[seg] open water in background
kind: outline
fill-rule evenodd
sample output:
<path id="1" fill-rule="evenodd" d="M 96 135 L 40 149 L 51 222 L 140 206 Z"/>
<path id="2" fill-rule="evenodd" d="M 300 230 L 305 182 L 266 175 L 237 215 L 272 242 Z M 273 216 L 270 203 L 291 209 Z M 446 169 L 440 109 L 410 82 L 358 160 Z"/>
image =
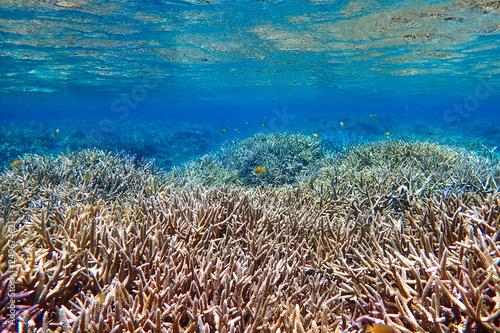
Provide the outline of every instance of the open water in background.
<path id="1" fill-rule="evenodd" d="M 248 125 L 247 135 L 260 131 L 309 130 L 319 133 L 331 118 L 346 116 L 349 121 L 368 118 L 374 113 L 379 120 L 390 116 L 401 122 L 421 122 L 453 131 L 458 135 L 473 135 L 467 128 L 471 123 L 487 124 L 491 143 L 499 142 L 500 70 L 500 1 L 247 1 L 194 1 L 134 1 L 46 0 L 2 1 L 0 7 L 0 120 L 4 120 L 4 131 L 10 121 L 96 121 L 95 131 L 107 134 L 121 130 L 126 122 L 150 121 L 159 122 L 186 122 L 209 126 L 219 135 L 222 128 L 228 128 L 227 138 L 235 138 Z M 304 129 L 307 119 L 324 116 L 325 121 Z"/>

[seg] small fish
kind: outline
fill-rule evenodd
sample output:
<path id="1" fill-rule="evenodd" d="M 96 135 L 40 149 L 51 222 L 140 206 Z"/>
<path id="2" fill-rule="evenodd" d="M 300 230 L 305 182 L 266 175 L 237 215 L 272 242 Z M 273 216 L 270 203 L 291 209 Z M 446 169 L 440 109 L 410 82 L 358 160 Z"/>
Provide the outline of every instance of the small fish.
<path id="1" fill-rule="evenodd" d="M 266 167 L 264 166 L 259 166 L 255 169 L 254 173 L 257 175 L 260 174 L 265 171 Z"/>
<path id="2" fill-rule="evenodd" d="M 319 135 L 317 133 L 313 133 L 312 136 L 317 139 L 319 139 Z"/>
<path id="3" fill-rule="evenodd" d="M 365 331 L 365 332 L 382 333 L 396 333 L 396 331 L 390 326 L 383 324 L 373 324 L 373 326 L 369 325 L 366 326 Z"/>
<path id="4" fill-rule="evenodd" d="M 238 129 L 235 128 L 234 130 L 235 132 L 239 132 Z"/>
<path id="5" fill-rule="evenodd" d="M 249 122 L 245 122 L 245 125 L 249 125 L 250 123 Z"/>
<path id="6" fill-rule="evenodd" d="M 222 130 L 222 134 L 225 134 L 226 133 L 226 129 L 225 128 Z"/>
<path id="7" fill-rule="evenodd" d="M 375 118 L 376 116 L 376 114 L 370 114 L 371 119 L 372 118 Z"/>
<path id="8" fill-rule="evenodd" d="M 344 127 L 345 126 L 344 122 L 341 121 L 340 124 L 341 127 Z"/>
<path id="9" fill-rule="evenodd" d="M 231 120 L 227 119 L 226 118 L 226 122 L 229 122 Z"/>
<path id="10" fill-rule="evenodd" d="M 60 129 L 58 128 L 54 131 L 54 135 L 57 135 L 59 133 Z"/>
<path id="11" fill-rule="evenodd" d="M 72 136 L 76 133 L 74 132 L 72 132 L 68 135 L 71 136 Z"/>
<path id="12" fill-rule="evenodd" d="M 20 167 L 22 165 L 22 161 L 18 159 L 19 160 L 15 160 L 11 162 L 10 163 L 10 167 L 15 168 Z"/>
<path id="13" fill-rule="evenodd" d="M 389 136 L 393 135 L 389 132 L 388 132 L 384 133 L 384 134 L 389 137 Z"/>
<path id="14" fill-rule="evenodd" d="M 262 127 L 266 127 L 267 126 L 265 122 L 264 124 L 263 122 Z"/>

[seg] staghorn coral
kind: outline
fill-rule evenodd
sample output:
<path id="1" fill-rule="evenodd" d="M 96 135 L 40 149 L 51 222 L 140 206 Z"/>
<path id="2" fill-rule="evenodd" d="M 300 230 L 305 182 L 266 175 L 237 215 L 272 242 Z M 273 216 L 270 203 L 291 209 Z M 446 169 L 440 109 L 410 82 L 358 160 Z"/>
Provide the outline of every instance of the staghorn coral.
<path id="1" fill-rule="evenodd" d="M 242 141 L 226 142 L 217 153 L 212 156 L 206 156 L 178 169 L 175 175 L 186 179 L 198 185 L 227 184 L 232 184 L 242 186 L 265 186 L 289 184 L 295 184 L 299 176 L 306 172 L 325 156 L 325 152 L 318 140 L 301 134 L 291 134 L 281 133 L 265 134 L 259 133 Z M 258 175 L 254 173 L 255 169 L 262 165 L 266 166 L 266 171 Z M 193 173 L 199 175 L 193 177 Z"/>
<path id="2" fill-rule="evenodd" d="M 301 277 L 298 285 L 308 277 L 303 269 L 278 274 L 274 269 L 296 261 L 306 262 L 306 247 L 302 252 L 289 253 L 288 247 L 304 239 L 294 240 L 292 234 L 307 220 L 294 220 L 295 227 L 289 229 L 287 221 L 297 218 L 286 215 L 286 208 L 265 208 L 265 200 L 250 196 L 244 198 L 244 205 L 240 200 L 244 193 L 226 188 L 208 191 L 186 192 L 170 198 L 162 197 L 144 201 L 142 206 L 124 213 L 117 206 L 111 211 L 104 207 L 82 207 L 83 212 L 70 210 L 75 216 L 85 216 L 77 221 L 63 213 L 68 224 L 63 229 L 58 220 L 53 221 L 50 236 L 55 253 L 66 256 L 44 261 L 41 294 L 33 301 L 45 305 L 45 311 L 53 311 L 67 303 L 69 295 L 74 294 L 71 311 L 79 311 L 85 315 L 84 307 L 74 309 L 74 304 L 90 303 L 84 290 L 92 290 L 96 295 L 101 285 L 103 290 L 115 293 L 114 309 L 109 309 L 103 323 L 94 323 L 114 330 L 123 330 L 135 328 L 156 329 L 150 323 L 162 323 L 163 328 L 182 329 L 207 327 L 224 327 L 228 330 L 250 325 L 258 327 L 266 323 L 259 318 L 272 308 L 263 302 L 262 294 L 269 294 L 274 288 L 270 286 L 280 280 L 288 280 L 288 275 Z M 280 239 L 281 247 L 288 243 L 281 251 L 275 252 L 276 248 L 266 243 L 273 238 Z M 112 215 L 98 220 L 83 211 L 98 211 L 100 216 Z M 307 297 L 292 295 L 293 289 L 279 292 L 300 298 Z M 72 266 L 71 262 L 78 262 L 84 267 Z M 81 282 L 78 289 L 71 288 L 76 282 Z M 74 230 L 72 234 L 65 234 L 64 229 Z M 65 278 L 55 285 L 59 275 Z M 273 303 L 280 304 L 279 297 L 275 297 Z M 131 318 L 128 309 L 135 309 Z M 281 229 L 275 230 L 278 223 L 282 225 Z M 70 314 L 71 319 L 79 316 Z M 128 222 L 123 220 L 126 215 Z"/>
<path id="3" fill-rule="evenodd" d="M 16 247 L 15 274 L 17 291 L 35 290 L 17 303 L 20 308 L 38 307 L 37 313 L 27 312 L 19 317 L 22 332 L 76 331 L 101 332 L 300 332 L 361 331 L 364 324 L 386 322 L 400 332 L 498 332 L 500 316 L 500 232 L 500 196 L 493 181 L 489 187 L 467 187 L 460 191 L 424 191 L 410 198 L 407 192 L 394 193 L 385 209 L 373 209 L 386 194 L 383 172 L 374 187 L 366 187 L 367 192 L 348 192 L 352 179 L 349 174 L 323 188 L 324 202 L 310 194 L 309 178 L 302 179 L 299 186 L 248 189 L 224 186 L 206 188 L 193 186 L 182 180 L 164 183 L 164 190 L 148 196 L 124 195 L 121 200 L 77 201 L 60 200 L 50 213 L 40 208 L 14 205 L 8 217 L 18 230 L 12 241 Z M 435 160 L 442 161 L 438 167 L 428 161 L 440 147 L 426 144 L 415 144 L 423 161 L 416 159 L 414 167 L 425 165 L 433 172 L 460 161 L 452 149 Z M 330 167 L 333 162 L 365 166 L 355 170 L 359 175 L 374 168 L 356 155 L 323 161 Z M 371 149 L 391 152 L 410 145 L 396 142 L 391 147 Z M 0 262 L 5 263 L 7 244 L 0 241 Z M 145 183 L 144 193 L 154 193 L 152 183 Z M 3 175 L 8 182 L 17 177 L 13 172 Z M 6 230 L 2 228 L 0 240 L 5 238 Z M 472 176 L 483 176 L 474 168 Z"/>
<path id="4" fill-rule="evenodd" d="M 205 155 L 195 160 L 178 167 L 173 167 L 171 172 L 169 174 L 169 179 L 182 184 L 197 185 L 205 184 L 207 186 L 218 184 L 242 184 L 238 180 L 238 174 L 237 170 L 231 170 L 219 161 L 215 156 L 209 155 Z"/>
<path id="5" fill-rule="evenodd" d="M 54 247 L 51 251 L 44 242 L 30 241 L 43 264 L 38 267 L 40 293 L 31 301 L 43 307 L 44 318 L 55 318 L 50 327 L 64 326 L 97 332 L 124 331 L 201 331 L 210 332 L 269 331 L 309 331 L 354 330 L 366 323 L 386 321 L 402 332 L 438 330 L 447 331 L 453 327 L 495 331 L 498 324 L 500 291 L 498 287 L 499 236 L 498 229 L 500 196 L 496 194 L 483 197 L 470 195 L 435 198 L 424 206 L 414 205 L 411 217 L 397 220 L 388 215 L 351 215 L 333 218 L 304 206 L 292 212 L 289 207 L 268 205 L 265 198 L 252 195 L 244 191 L 225 188 L 205 190 L 199 188 L 186 190 L 175 195 L 152 197 L 129 209 L 118 205 L 79 206 L 62 213 L 65 222 L 55 220 L 49 236 Z M 29 266 L 26 251 L 20 251 L 19 267 Z M 101 291 L 108 296 L 103 301 L 97 296 Z M 26 278 L 20 278 L 18 284 L 22 286 Z M 30 237 L 38 237 L 35 229 Z M 35 324 L 42 327 L 39 317 Z"/>
<path id="6" fill-rule="evenodd" d="M 23 314 L 31 318 L 35 318 L 40 315 L 40 311 L 37 305 L 32 306 L 30 305 L 21 305 L 18 303 L 22 302 L 34 292 L 34 290 L 16 290 L 16 286 L 12 284 L 11 276 L 15 273 L 11 271 L 8 271 L 0 276 L 0 333 L 8 332 L 14 329 L 15 325 L 15 318 Z M 4 229 L 0 226 L 0 235 Z"/>
<path id="7" fill-rule="evenodd" d="M 385 141 L 351 148 L 347 153 L 323 159 L 321 168 L 310 176 L 302 178 L 299 183 L 298 197 L 306 201 L 315 203 L 320 208 L 332 212 L 341 210 L 345 212 L 348 206 L 357 214 L 366 210 L 373 214 L 384 211 L 399 213 L 405 212 L 411 203 L 440 193 L 446 195 L 469 192 L 477 192 L 488 193 L 498 189 L 498 166 L 489 158 L 483 158 L 476 154 L 463 149 L 422 142 Z"/>
<path id="8" fill-rule="evenodd" d="M 44 209 L 51 212 L 58 206 L 64 204 L 87 203 L 94 203 L 100 200 L 109 201 L 129 201 L 136 198 L 149 196 L 167 189 L 171 185 L 159 173 L 152 160 L 137 161 L 134 157 L 126 155 L 108 153 L 94 149 L 71 153 L 62 153 L 55 158 L 47 156 L 29 155 L 24 158 L 21 167 L 12 168 L 0 174 L 0 194 L 9 201 L 8 207 L 4 207 L 4 215 L 8 210 L 14 214 L 13 219 L 34 210 Z"/>
<path id="9" fill-rule="evenodd" d="M 465 1 L 465 4 L 471 7 L 472 9 L 479 10 L 483 11 L 484 13 L 497 12 L 500 8 L 500 1 L 496 0 L 474 0 L 470 1 Z"/>

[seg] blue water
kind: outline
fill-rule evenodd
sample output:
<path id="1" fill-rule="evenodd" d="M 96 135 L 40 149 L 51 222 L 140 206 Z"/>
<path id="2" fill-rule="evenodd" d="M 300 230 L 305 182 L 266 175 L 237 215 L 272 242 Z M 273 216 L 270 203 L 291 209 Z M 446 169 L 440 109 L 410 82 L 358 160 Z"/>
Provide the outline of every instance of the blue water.
<path id="1" fill-rule="evenodd" d="M 199 151 L 206 152 L 224 140 L 248 136 L 258 132 L 294 131 L 336 133 L 329 124 L 337 124 L 344 116 L 353 124 L 375 113 L 379 119 L 391 116 L 401 126 L 392 130 L 402 133 L 407 124 L 422 123 L 456 135 L 464 135 L 492 145 L 497 143 L 500 81 L 500 12 L 498 2 L 414 1 L 178 1 L 83 1 L 31 0 L 20 3 L 0 2 L 0 116 L 4 131 L 31 121 L 45 123 L 48 133 L 61 126 L 58 122 L 67 121 L 65 132 L 78 132 L 78 121 L 94 122 L 79 132 L 109 135 L 130 130 L 132 125 L 163 122 L 170 124 L 169 130 L 198 125 L 214 135 L 213 144 Z M 32 147 L 4 153 L 6 160 L 37 149 Z M 107 147 L 97 142 L 98 148 L 127 150 L 127 138 L 122 137 L 123 146 Z M 61 149 L 78 149 L 86 146 L 55 145 Z M 381 139 L 385 139 L 383 133 L 392 129 L 377 126 Z M 320 117 L 314 126 L 305 120 L 309 117 Z M 487 123 L 489 135 L 478 133 Z M 220 133 L 224 127 L 228 129 L 225 136 Z"/>

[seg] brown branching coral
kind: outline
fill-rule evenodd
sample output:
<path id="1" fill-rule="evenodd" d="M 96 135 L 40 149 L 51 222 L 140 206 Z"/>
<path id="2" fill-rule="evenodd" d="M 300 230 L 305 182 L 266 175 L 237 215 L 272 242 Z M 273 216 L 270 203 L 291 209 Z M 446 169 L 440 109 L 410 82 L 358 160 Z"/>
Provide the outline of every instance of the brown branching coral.
<path id="1" fill-rule="evenodd" d="M 401 208 L 374 209 L 385 191 L 381 181 L 374 187 L 358 187 L 355 193 L 342 183 L 351 181 L 349 177 L 341 177 L 337 183 L 322 190 L 330 205 L 319 205 L 316 198 L 303 194 L 307 186 L 249 190 L 221 186 L 207 189 L 201 187 L 165 185 L 166 190 L 151 196 L 132 196 L 129 200 L 61 203 L 50 212 L 30 208 L 22 223 L 12 223 L 18 228 L 12 241 L 16 254 L 14 268 L 16 291 L 34 291 L 15 303 L 20 308 L 38 307 L 38 312 L 27 312 L 18 317 L 23 332 L 219 332 L 320 332 L 361 331 L 365 324 L 384 322 L 400 332 L 497 332 L 500 325 L 500 227 L 500 194 L 494 190 L 439 191 L 411 198 L 407 193 L 396 193 L 390 198 Z M 7 242 L 0 242 L 1 263 L 5 262 Z M 3 240 L 8 230 L 2 229 Z"/>
<path id="2" fill-rule="evenodd" d="M 303 178 L 299 185 L 299 194 L 303 199 L 314 203 L 321 209 L 327 209 L 333 213 L 337 211 L 340 202 L 345 215 L 345 206 L 350 207 L 357 214 L 367 210 L 373 214 L 384 212 L 401 213 L 409 209 L 410 204 L 436 194 L 447 195 L 462 192 L 476 192 L 487 193 L 498 189 L 497 167 L 488 159 L 462 149 L 421 142 L 386 141 L 352 148 L 345 156 L 322 160 L 323 167 L 313 176 Z"/>
<path id="3" fill-rule="evenodd" d="M 54 219 L 50 238 L 55 250 L 46 249 L 46 256 L 52 253 L 52 260 L 44 262 L 41 292 L 34 301 L 45 305 L 45 311 L 54 311 L 70 301 L 74 311 L 93 313 L 89 307 L 84 311 L 86 303 L 93 304 L 86 292 L 98 293 L 100 288 L 114 295 L 114 302 L 101 323 L 95 317 L 95 324 L 115 330 L 155 329 L 159 322 L 162 329 L 184 330 L 191 329 L 212 331 L 217 328 L 230 331 L 270 325 L 284 310 L 281 298 L 286 297 L 288 302 L 305 301 L 312 296 L 307 292 L 296 293 L 314 272 L 308 257 L 309 248 L 304 235 L 296 236 L 303 225 L 316 226 L 318 215 L 303 209 L 297 217 L 285 208 L 267 207 L 264 200 L 227 189 L 183 193 L 178 196 L 155 198 L 143 202 L 138 208 L 128 211 L 126 216 L 119 208 L 108 212 L 105 206 L 94 208 L 98 214 L 81 214 L 86 217 L 71 226 L 71 214 L 66 228 L 76 232 L 67 234 Z M 321 286 L 311 283 L 317 295 L 326 290 L 333 277 L 323 272 L 325 278 Z M 86 244 L 81 238 L 89 228 L 94 230 Z M 313 306 L 319 308 L 322 303 L 313 299 Z M 294 283 L 285 289 L 283 281 Z M 95 216 L 107 216 L 95 222 Z M 73 247 L 86 250 L 76 252 Z M 69 314 L 73 319 L 79 315 Z"/>
<path id="4" fill-rule="evenodd" d="M 12 218 L 17 218 L 34 210 L 44 210 L 56 213 L 58 206 L 79 203 L 94 203 L 100 200 L 109 201 L 128 201 L 134 198 L 146 197 L 168 189 L 172 184 L 168 182 L 159 174 L 152 161 L 138 161 L 133 157 L 103 152 L 94 149 L 71 153 L 65 153 L 55 157 L 34 155 L 26 156 L 19 167 L 13 168 L 0 175 L 0 194 L 9 201 L 9 211 L 13 214 Z"/>
<path id="5" fill-rule="evenodd" d="M 209 332 L 270 331 L 329 331 L 333 329 L 360 329 L 365 323 L 385 321 L 402 332 L 448 331 L 453 327 L 497 331 L 499 316 L 498 220 L 500 196 L 466 196 L 436 199 L 426 206 L 416 207 L 411 218 L 398 221 L 389 216 L 352 215 L 331 220 L 326 216 L 304 207 L 292 213 L 288 208 L 268 206 L 264 199 L 235 190 L 224 189 L 198 190 L 182 192 L 175 196 L 150 198 L 134 209 L 97 207 L 95 215 L 85 214 L 91 207 L 82 205 L 79 216 L 85 216 L 71 228 L 76 231 L 68 238 L 62 229 L 54 228 L 50 236 L 56 253 L 64 254 L 44 261 L 39 295 L 32 302 L 43 304 L 47 320 L 54 317 L 52 325 L 80 326 L 89 331 L 205 331 Z M 86 242 L 78 238 L 85 230 L 91 233 Z M 50 250 L 44 248 L 42 257 L 48 258 Z M 78 253 L 70 249 L 74 246 L 81 249 Z M 108 296 L 99 298 L 101 292 Z"/>
<path id="6" fill-rule="evenodd" d="M 394 326 L 404 331 L 400 326 L 404 323 L 413 330 L 424 332 L 429 331 L 445 332 L 455 326 L 479 332 L 485 329 L 492 332 L 498 330 L 498 288 L 493 281 L 498 279 L 498 263 L 500 258 L 497 253 L 498 241 L 492 241 L 498 234 L 498 225 L 493 216 L 477 215 L 475 219 L 472 214 L 482 205 L 489 207 L 487 214 L 496 210 L 495 215 L 498 220 L 498 194 L 485 200 L 480 198 L 467 196 L 450 199 L 434 199 L 433 203 L 414 212 L 411 217 L 402 221 L 393 232 L 393 237 L 357 245 L 352 254 L 355 261 L 368 263 L 374 270 L 365 270 L 361 277 L 372 279 L 379 286 L 378 297 L 372 296 L 376 289 L 365 284 L 356 285 L 370 297 L 373 304 L 377 304 L 379 297 L 385 299 L 385 313 L 403 322 L 395 322 Z M 372 306 L 362 318 L 369 318 L 370 312 L 381 313 L 380 309 Z M 365 305 L 360 307 L 366 310 L 371 307 Z M 481 235 L 480 242 L 475 234 Z M 486 219 L 491 219 L 489 225 Z M 386 243 L 386 246 L 376 245 Z M 490 295 L 487 298 L 480 295 Z M 377 257 L 385 259 L 380 261 Z"/>

